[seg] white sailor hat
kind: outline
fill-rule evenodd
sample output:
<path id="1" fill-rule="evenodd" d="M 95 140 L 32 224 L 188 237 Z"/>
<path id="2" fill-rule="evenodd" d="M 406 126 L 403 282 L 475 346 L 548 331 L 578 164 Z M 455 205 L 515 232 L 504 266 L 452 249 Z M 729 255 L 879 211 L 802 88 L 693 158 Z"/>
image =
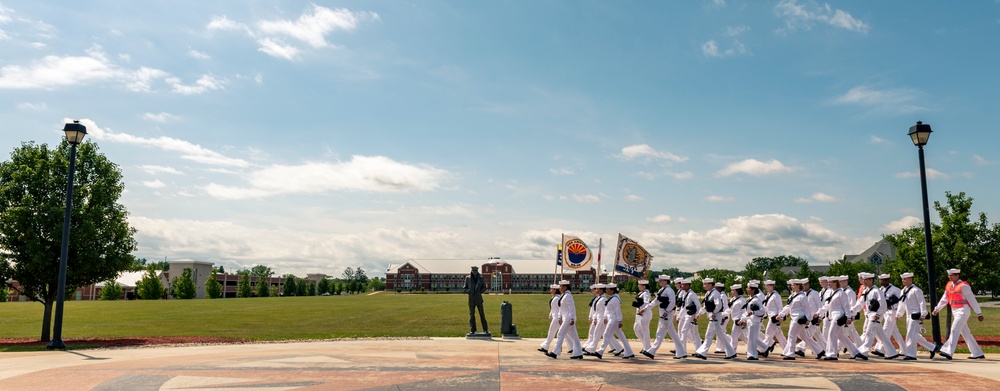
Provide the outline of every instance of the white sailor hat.
<path id="1" fill-rule="evenodd" d="M 761 281 L 753 279 L 755 280 L 750 280 L 749 283 L 760 284 L 760 282 Z"/>
<path id="2" fill-rule="evenodd" d="M 680 283 L 683 284 L 691 284 L 691 282 L 692 282 L 690 278 L 683 278 Z"/>
<path id="3" fill-rule="evenodd" d="M 849 279 L 850 278 L 846 275 L 841 275 L 836 278 L 840 281 L 848 281 Z"/>
<path id="4" fill-rule="evenodd" d="M 742 285 L 740 284 L 735 284 L 730 287 L 733 290 L 742 289 Z"/>
<path id="5" fill-rule="evenodd" d="M 611 289 L 616 289 L 618 288 L 617 284 L 613 283 L 610 283 L 606 285 L 606 288 Z"/>
<path id="6" fill-rule="evenodd" d="M 703 280 L 703 284 L 710 284 L 714 283 L 714 279 L 712 278 L 706 278 L 704 279 Z"/>
<path id="7" fill-rule="evenodd" d="M 596 284 L 591 284 L 589 288 L 589 289 L 594 290 L 592 289 L 597 289 L 597 285 L 599 284 L 594 283 Z"/>
<path id="8" fill-rule="evenodd" d="M 765 280 L 764 283 L 764 285 L 775 285 L 775 281 L 773 280 Z"/>
<path id="9" fill-rule="evenodd" d="M 950 269 L 946 272 L 950 275 L 956 274 L 960 274 L 960 269 L 956 269 L 952 268 L 954 269 Z"/>
<path id="10" fill-rule="evenodd" d="M 828 281 L 829 279 L 829 277 L 825 276 L 820 276 L 819 279 L 819 281 Z"/>
<path id="11" fill-rule="evenodd" d="M 649 281 L 644 279 L 643 280 L 639 280 L 638 283 L 640 285 L 649 285 Z"/>
<path id="12" fill-rule="evenodd" d="M 671 279 L 672 278 L 668 275 L 662 274 L 657 278 L 660 280 L 665 280 L 670 281 Z"/>
<path id="13" fill-rule="evenodd" d="M 677 277 L 674 279 L 674 283 L 681 283 L 683 280 L 683 278 L 681 277 Z"/>
<path id="14" fill-rule="evenodd" d="M 872 273 L 863 272 L 859 274 L 859 278 L 864 279 L 874 279 L 875 275 Z"/>
<path id="15" fill-rule="evenodd" d="M 557 284 L 552 284 L 551 286 L 550 284 L 550 289 L 559 289 L 559 285 Z"/>
<path id="16" fill-rule="evenodd" d="M 571 285 L 570 281 L 566 280 L 560 280 L 559 283 L 559 285 Z"/>
<path id="17" fill-rule="evenodd" d="M 748 287 L 753 288 L 758 288 L 758 283 L 756 281 L 752 281 L 748 283 Z"/>
<path id="18" fill-rule="evenodd" d="M 716 282 L 715 285 L 716 288 L 723 288 L 726 286 L 721 282 Z"/>
<path id="19" fill-rule="evenodd" d="M 909 278 L 913 278 L 914 276 L 914 274 L 910 272 L 905 272 L 900 275 L 901 279 Z"/>
<path id="20" fill-rule="evenodd" d="M 594 284 L 594 289 L 603 289 L 608 285 L 600 283 L 598 284 Z"/>
<path id="21" fill-rule="evenodd" d="M 883 273 L 878 276 L 879 279 L 889 279 L 892 277 L 888 274 Z"/>
<path id="22" fill-rule="evenodd" d="M 809 285 L 810 283 L 809 278 L 802 278 L 804 279 L 799 279 L 797 283 L 803 285 Z"/>

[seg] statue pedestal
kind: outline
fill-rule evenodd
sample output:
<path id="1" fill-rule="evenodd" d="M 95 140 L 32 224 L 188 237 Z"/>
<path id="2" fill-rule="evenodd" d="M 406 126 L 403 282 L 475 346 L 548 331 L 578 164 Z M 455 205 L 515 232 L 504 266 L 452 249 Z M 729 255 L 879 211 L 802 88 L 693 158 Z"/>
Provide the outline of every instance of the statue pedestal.
<path id="1" fill-rule="evenodd" d="M 465 337 L 469 340 L 492 340 L 492 337 L 491 333 L 487 332 L 478 332 L 474 333 L 468 333 Z"/>

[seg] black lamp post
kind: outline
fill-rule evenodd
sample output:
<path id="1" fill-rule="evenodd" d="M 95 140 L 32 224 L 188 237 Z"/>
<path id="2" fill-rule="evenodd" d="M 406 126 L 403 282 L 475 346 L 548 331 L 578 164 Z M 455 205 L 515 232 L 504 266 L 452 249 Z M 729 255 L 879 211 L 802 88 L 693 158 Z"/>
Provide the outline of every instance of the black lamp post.
<path id="1" fill-rule="evenodd" d="M 928 290 L 931 307 L 936 305 L 938 300 L 937 295 L 935 266 L 934 261 L 932 243 L 927 186 L 924 152 L 923 146 L 927 144 L 930 134 L 932 133 L 931 126 L 918 121 L 915 125 L 909 128 L 909 134 L 914 144 L 918 148 L 923 206 L 924 231 L 926 251 L 926 264 L 928 275 Z M 933 316 L 931 321 L 932 325 L 932 333 L 934 341 L 937 346 L 941 346 L 941 336 L 938 316 Z"/>
<path id="2" fill-rule="evenodd" d="M 81 143 L 87 133 L 85 126 L 75 120 L 71 123 L 65 124 L 63 131 L 65 132 L 67 141 L 71 146 L 66 196 L 66 202 L 63 228 L 57 293 L 53 337 L 46 349 L 65 349 L 66 345 L 61 339 L 64 303 L 66 294 L 66 277 L 72 203 L 72 198 L 77 144 Z"/>

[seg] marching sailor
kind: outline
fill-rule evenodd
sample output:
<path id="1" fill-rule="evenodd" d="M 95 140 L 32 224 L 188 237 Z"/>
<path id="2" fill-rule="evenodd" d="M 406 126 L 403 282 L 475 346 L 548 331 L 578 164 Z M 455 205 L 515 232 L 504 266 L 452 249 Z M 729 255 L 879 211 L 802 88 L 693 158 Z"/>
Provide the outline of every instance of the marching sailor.
<path id="1" fill-rule="evenodd" d="M 670 286 L 670 276 L 664 275 L 660 275 L 658 279 L 658 283 L 661 288 L 657 293 L 656 299 L 659 309 L 659 316 L 656 334 L 656 338 L 649 349 L 642 353 L 652 360 L 662 344 L 665 337 L 668 335 L 675 346 L 675 359 L 685 358 L 678 352 L 681 352 L 680 344 L 682 341 L 677 334 L 674 327 L 674 309 L 677 303 L 674 291 Z"/>
<path id="2" fill-rule="evenodd" d="M 736 354 L 729 338 L 724 334 L 724 325 L 722 324 L 726 301 L 719 292 L 714 287 L 714 280 L 710 278 L 703 279 L 703 285 L 706 291 L 704 302 L 703 310 L 707 315 L 709 321 L 704 341 L 692 356 L 703 360 L 707 359 L 706 355 L 711 347 L 713 340 L 717 337 L 725 352 L 727 360 L 735 358 Z"/>
<path id="3" fill-rule="evenodd" d="M 840 288 L 841 283 L 847 285 L 847 280 L 846 276 L 839 276 L 844 278 L 835 277 L 828 280 L 829 284 L 828 288 L 832 293 L 827 301 L 821 309 L 813 316 L 825 316 L 830 319 L 829 332 L 827 335 L 824 360 L 838 360 L 840 345 L 841 343 L 855 357 L 860 356 L 857 347 L 848 338 L 845 334 L 845 330 L 855 328 L 851 323 L 853 315 L 850 311 L 850 302 L 849 297 L 852 296 Z"/>
<path id="4" fill-rule="evenodd" d="M 899 308 L 899 303 L 902 295 L 901 289 L 893 285 L 890 280 L 891 276 L 888 274 L 882 274 L 878 276 L 880 283 L 880 289 L 886 302 L 887 308 L 882 324 L 884 330 L 889 340 L 884 342 L 889 343 L 894 338 L 899 345 L 897 350 L 902 350 L 904 340 L 899 331 L 897 320 L 902 317 L 901 313 L 897 313 Z M 875 346 L 872 353 L 878 356 L 885 357 L 884 353 L 883 342 L 879 341 Z"/>
<path id="5" fill-rule="evenodd" d="M 697 325 L 697 315 L 700 310 L 700 304 L 696 293 L 691 290 L 691 281 L 688 277 L 681 281 L 681 286 L 683 298 L 678 298 L 678 305 L 681 309 L 679 324 L 679 337 L 685 341 L 682 345 L 683 350 L 678 350 L 678 355 L 682 356 L 686 356 L 687 343 L 691 343 L 695 347 L 700 346 L 702 342 Z"/>
<path id="6" fill-rule="evenodd" d="M 590 287 L 592 295 L 592 299 L 588 305 L 588 321 L 589 325 L 588 330 L 588 338 L 583 344 L 584 354 L 587 355 L 586 348 L 591 345 L 595 338 L 595 332 L 598 324 L 595 320 L 597 313 L 596 307 L 604 290 L 602 289 L 598 289 L 599 284 L 592 284 Z"/>
<path id="7" fill-rule="evenodd" d="M 641 353 L 645 353 L 650 347 L 650 336 L 649 325 L 653 315 L 654 309 L 657 304 L 652 298 L 648 287 L 649 283 L 648 280 L 638 280 L 638 287 L 639 291 L 632 305 L 636 308 L 635 320 L 633 330 L 636 336 L 641 342 L 643 346 Z"/>
<path id="8" fill-rule="evenodd" d="M 829 301 L 832 296 L 834 290 L 830 288 L 830 277 L 822 276 L 819 279 L 821 287 L 820 296 L 821 301 L 819 307 L 821 308 L 825 303 Z M 822 326 L 821 337 L 817 339 L 822 345 L 827 340 L 830 328 L 830 319 L 829 314 L 822 314 L 818 318 L 813 319 L 819 319 Z"/>
<path id="9" fill-rule="evenodd" d="M 933 311 L 934 317 L 946 306 L 950 306 L 953 314 L 953 320 L 949 337 L 942 346 L 938 349 L 938 353 L 950 361 L 957 347 L 959 335 L 966 341 L 971 354 L 970 359 L 984 359 L 984 354 L 968 327 L 968 321 L 972 313 L 976 314 L 980 322 L 984 321 L 984 316 L 968 282 L 961 280 L 959 269 L 948 269 L 948 275 L 949 281 L 946 285 L 944 295 Z"/>
<path id="10" fill-rule="evenodd" d="M 617 337 L 622 344 L 625 353 L 624 359 L 629 359 L 634 358 L 634 354 L 627 339 L 626 338 L 622 329 L 622 325 L 623 315 L 621 311 L 621 301 L 618 292 L 617 284 L 613 283 L 608 283 L 606 290 L 609 296 L 605 301 L 607 310 L 603 321 L 606 325 L 606 329 L 603 342 L 600 348 L 595 354 L 600 360 L 603 356 L 603 352 L 610 345 L 610 341 Z"/>
<path id="11" fill-rule="evenodd" d="M 773 351 L 775 345 L 780 344 L 784 347 L 788 344 L 780 328 L 780 321 L 777 316 L 782 307 L 780 294 L 775 289 L 775 281 L 771 280 L 767 280 L 764 282 L 767 293 L 763 301 L 763 305 L 767 312 L 769 319 L 765 331 L 764 343 L 767 348 L 768 352 Z"/>
<path id="12" fill-rule="evenodd" d="M 606 305 L 607 300 L 610 296 L 610 291 L 605 284 L 597 284 L 599 294 L 595 303 L 596 308 L 595 321 L 597 326 L 595 329 L 595 338 L 589 345 L 584 347 L 584 355 L 596 356 L 595 352 L 600 345 L 607 329 L 607 325 L 604 321 L 608 310 Z M 611 353 L 615 355 L 620 355 L 623 349 L 618 340 L 611 338 L 610 343 Z M 607 297 L 603 294 L 607 292 Z"/>
<path id="13" fill-rule="evenodd" d="M 800 291 L 805 293 L 807 304 L 807 309 L 806 314 L 812 314 L 817 312 L 823 306 L 823 301 L 821 292 L 813 290 L 809 282 L 809 278 L 799 279 L 801 287 Z M 823 347 L 824 342 L 820 342 L 822 337 L 820 329 L 820 322 L 818 318 L 811 318 L 805 328 L 805 335 L 817 342 L 817 346 Z M 797 343 L 795 354 L 804 358 L 804 349 L 807 347 L 805 341 Z M 818 354 L 815 350 L 813 353 Z"/>
<path id="14" fill-rule="evenodd" d="M 901 274 L 901 277 L 904 288 L 902 291 L 900 305 L 898 312 L 901 317 L 905 317 L 907 329 L 903 347 L 904 360 L 916 360 L 917 350 L 917 345 L 922 346 L 930 352 L 930 358 L 933 359 L 936 353 L 935 346 L 926 339 L 920 332 L 923 320 L 929 318 L 922 290 L 913 283 L 913 273 L 906 272 Z"/>
<path id="15" fill-rule="evenodd" d="M 761 322 L 766 315 L 766 311 L 763 306 L 759 288 L 757 282 L 752 280 L 748 284 L 748 301 L 746 310 L 739 322 L 740 326 L 745 326 L 748 330 L 748 335 L 747 360 L 751 361 L 755 361 L 759 360 L 758 355 L 767 355 L 767 350 L 765 346 L 760 346 L 761 339 L 757 336 L 761 327 Z"/>
<path id="16" fill-rule="evenodd" d="M 556 360 L 562 352 L 563 341 L 568 339 L 572 356 L 569 359 L 582 359 L 583 357 L 579 335 L 576 326 L 576 311 L 575 302 L 571 290 L 571 283 L 567 280 L 560 280 L 559 285 L 561 295 L 558 301 L 560 314 L 560 326 L 558 330 L 558 336 L 555 347 L 555 354 L 551 351 L 546 354 L 550 357 Z"/>
<path id="17" fill-rule="evenodd" d="M 548 355 L 549 351 L 548 349 L 557 334 L 559 327 L 559 308 L 558 301 L 560 297 L 559 288 L 559 284 L 551 284 L 549 293 L 553 295 L 550 299 L 549 327 L 546 340 L 543 342 L 538 350 L 544 354 Z"/>
<path id="18" fill-rule="evenodd" d="M 727 304 L 730 318 L 732 319 L 732 330 L 730 334 L 731 345 L 733 346 L 734 350 L 738 349 L 739 340 L 742 340 L 749 345 L 748 334 L 746 325 L 741 322 L 743 315 L 746 311 L 748 302 L 743 296 L 744 292 L 742 284 L 733 284 L 730 289 L 730 300 Z"/>
<path id="19" fill-rule="evenodd" d="M 715 282 L 714 287 L 723 303 L 722 318 L 718 323 L 722 326 L 720 333 L 716 334 L 715 349 L 715 354 L 724 354 L 723 344 L 717 339 L 722 338 L 726 338 L 732 342 L 731 338 L 727 331 L 727 327 L 730 317 L 726 292 L 724 283 L 720 282 Z"/>
<path id="20" fill-rule="evenodd" d="M 813 309 L 806 294 L 803 290 L 803 286 L 808 284 L 808 279 L 800 280 L 789 280 L 791 292 L 788 303 L 779 313 L 778 317 L 782 319 L 792 319 L 789 325 L 787 340 L 789 343 L 783 346 L 783 352 L 784 360 L 795 360 L 794 356 L 796 349 L 795 341 L 801 339 L 820 360 L 825 354 L 822 347 L 806 332 L 806 328 L 812 319 L 812 314 L 818 311 L 818 309 Z"/>
<path id="21" fill-rule="evenodd" d="M 871 273 L 860 273 L 863 284 L 861 296 L 851 309 L 851 313 L 857 313 L 863 309 L 865 316 L 863 329 L 862 342 L 858 349 L 860 353 L 854 358 L 868 359 L 868 353 L 875 343 L 876 339 L 883 342 L 885 350 L 885 359 L 890 360 L 900 356 L 883 330 L 881 323 L 887 310 L 887 305 L 885 299 L 882 295 L 882 291 L 874 287 L 874 281 L 875 275 Z"/>
<path id="22" fill-rule="evenodd" d="M 837 278 L 839 278 L 840 286 L 848 296 L 849 305 L 852 309 L 860 297 L 862 292 L 861 291 L 855 292 L 849 284 L 849 279 L 847 275 L 842 275 Z M 852 342 L 853 346 L 861 346 L 861 338 L 857 331 L 856 326 L 852 326 L 845 329 L 845 334 Z M 860 313 L 854 313 L 855 320 L 860 320 Z M 861 289 L 860 284 L 858 289 Z"/>

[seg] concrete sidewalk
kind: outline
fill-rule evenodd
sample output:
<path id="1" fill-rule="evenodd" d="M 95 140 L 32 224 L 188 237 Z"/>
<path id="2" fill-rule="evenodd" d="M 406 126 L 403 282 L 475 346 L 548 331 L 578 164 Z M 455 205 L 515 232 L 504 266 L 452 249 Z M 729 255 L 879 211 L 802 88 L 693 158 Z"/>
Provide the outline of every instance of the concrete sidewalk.
<path id="1" fill-rule="evenodd" d="M 655 361 L 642 357 L 627 361 L 608 355 L 603 360 L 587 357 L 583 360 L 569 360 L 567 354 L 555 361 L 536 351 L 540 340 L 474 341 L 461 338 L 437 338 L 425 340 L 351 340 L 328 342 L 283 343 L 18 353 L 0 353 L 0 390 L 427 390 L 534 390 L 539 389 L 582 390 L 710 390 L 797 389 L 826 390 L 855 389 L 876 390 L 987 389 L 1000 387 L 1000 365 L 989 355 L 987 360 L 967 360 L 962 356 L 951 362 L 941 359 L 929 360 L 923 352 L 918 361 L 881 360 L 828 362 L 805 358 L 787 362 L 773 356 L 758 362 L 723 360 L 720 354 L 705 360 L 674 360 L 668 355 L 659 355 Z"/>

